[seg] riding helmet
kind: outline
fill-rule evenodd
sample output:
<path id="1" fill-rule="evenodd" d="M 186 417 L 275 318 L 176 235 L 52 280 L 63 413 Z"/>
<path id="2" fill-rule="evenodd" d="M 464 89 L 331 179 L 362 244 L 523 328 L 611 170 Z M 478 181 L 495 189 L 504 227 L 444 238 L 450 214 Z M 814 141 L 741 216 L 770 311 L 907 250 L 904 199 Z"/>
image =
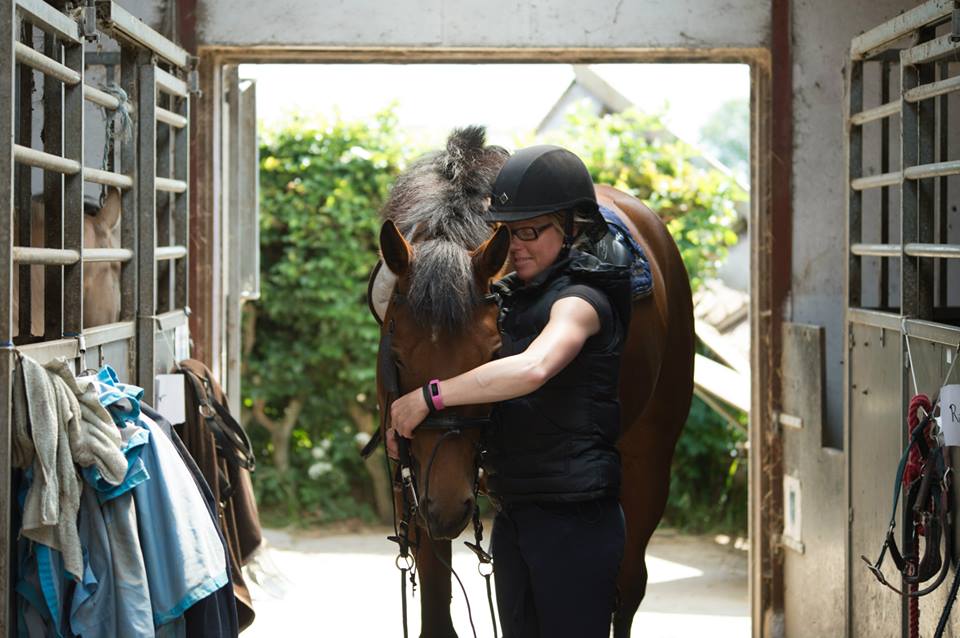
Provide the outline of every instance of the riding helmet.
<path id="1" fill-rule="evenodd" d="M 577 155 L 562 147 L 551 145 L 539 145 L 517 151 L 504 164 L 495 181 L 486 220 L 493 222 L 508 222 L 521 221 L 553 212 L 577 210 L 583 216 L 594 221 L 585 230 L 592 240 L 600 239 L 607 231 L 606 225 L 599 212 L 593 181 L 586 167 Z"/>

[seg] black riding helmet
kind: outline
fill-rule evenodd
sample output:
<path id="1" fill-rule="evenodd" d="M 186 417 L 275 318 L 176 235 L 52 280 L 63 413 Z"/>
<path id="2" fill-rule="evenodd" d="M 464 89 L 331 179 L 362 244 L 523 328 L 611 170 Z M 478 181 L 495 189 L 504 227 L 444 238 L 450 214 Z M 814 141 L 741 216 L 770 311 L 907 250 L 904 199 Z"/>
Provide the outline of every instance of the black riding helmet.
<path id="1" fill-rule="evenodd" d="M 502 167 L 495 181 L 486 218 L 491 222 L 509 222 L 520 221 L 555 212 L 568 211 L 565 234 L 565 244 L 568 248 L 573 242 L 572 215 L 571 211 L 576 210 L 584 217 L 593 221 L 583 230 L 592 241 L 600 239 L 607 231 L 607 227 L 599 210 L 592 179 L 586 167 L 577 155 L 562 147 L 551 145 L 539 145 L 520 150 L 513 154 Z"/>

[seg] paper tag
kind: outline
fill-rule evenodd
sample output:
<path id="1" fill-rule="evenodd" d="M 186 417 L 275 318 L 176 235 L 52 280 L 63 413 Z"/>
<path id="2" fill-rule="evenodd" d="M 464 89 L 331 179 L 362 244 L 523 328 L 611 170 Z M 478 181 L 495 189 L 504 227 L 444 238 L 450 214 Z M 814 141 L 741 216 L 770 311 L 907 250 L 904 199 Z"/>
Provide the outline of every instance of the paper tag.
<path id="1" fill-rule="evenodd" d="M 940 425 L 942 429 L 944 437 L 944 444 L 948 446 L 960 446 L 960 384 L 951 384 L 942 387 L 940 394 Z"/>
<path id="2" fill-rule="evenodd" d="M 164 374 L 156 376 L 155 388 L 156 404 L 155 409 L 174 426 L 185 422 L 185 393 L 184 376 L 180 374 Z"/>

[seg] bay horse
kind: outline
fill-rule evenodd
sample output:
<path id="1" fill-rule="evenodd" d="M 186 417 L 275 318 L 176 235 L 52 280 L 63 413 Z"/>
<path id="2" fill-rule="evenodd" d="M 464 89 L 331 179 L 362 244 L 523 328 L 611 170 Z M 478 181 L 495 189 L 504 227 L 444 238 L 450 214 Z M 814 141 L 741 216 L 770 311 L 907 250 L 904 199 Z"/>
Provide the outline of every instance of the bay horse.
<path id="1" fill-rule="evenodd" d="M 83 265 L 83 324 L 85 328 L 117 322 L 120 316 L 121 293 L 120 286 L 120 274 L 121 266 L 119 262 L 88 262 Z M 109 188 L 100 208 L 84 202 L 84 248 L 120 248 L 121 193 L 117 188 Z M 32 265 L 30 269 L 30 332 L 33 337 L 41 337 L 44 332 L 44 266 Z M 31 246 L 40 247 L 44 245 L 45 214 L 43 198 L 38 196 L 31 201 Z M 15 270 L 13 281 L 13 336 L 18 336 L 19 322 L 19 277 Z M 14 238 L 18 230 L 14 227 Z"/>
<path id="2" fill-rule="evenodd" d="M 449 378 L 492 359 L 499 346 L 495 304 L 484 303 L 489 281 L 498 275 L 510 241 L 502 226 L 492 237 L 482 218 L 493 181 L 507 154 L 500 148 L 485 146 L 483 129 L 472 128 L 452 133 L 445 152 L 432 153 L 400 176 L 382 213 L 381 252 L 385 266 L 371 283 L 371 307 L 392 335 L 392 352 L 397 362 L 400 394 L 412 390 L 434 378 Z M 652 293 L 635 301 L 620 370 L 622 488 L 620 498 L 626 521 L 626 542 L 618 580 L 619 603 L 613 617 L 614 638 L 627 638 L 647 585 L 645 550 L 666 506 L 673 452 L 690 407 L 693 389 L 694 327 L 689 279 L 674 240 L 659 217 L 637 199 L 606 185 L 597 185 L 598 203 L 614 211 L 646 253 L 653 283 Z M 429 485 L 429 502 L 421 504 L 419 524 L 423 530 L 415 555 L 421 579 L 422 638 L 456 637 L 450 616 L 450 543 L 467 525 L 474 508 L 479 432 L 466 431 L 443 442 L 438 432 L 418 429 L 410 447 L 420 493 Z M 391 397 L 379 390 L 381 414 L 388 414 Z M 485 413 L 489 406 L 468 406 L 469 414 Z M 451 232 L 450 228 L 471 228 L 471 232 Z"/>

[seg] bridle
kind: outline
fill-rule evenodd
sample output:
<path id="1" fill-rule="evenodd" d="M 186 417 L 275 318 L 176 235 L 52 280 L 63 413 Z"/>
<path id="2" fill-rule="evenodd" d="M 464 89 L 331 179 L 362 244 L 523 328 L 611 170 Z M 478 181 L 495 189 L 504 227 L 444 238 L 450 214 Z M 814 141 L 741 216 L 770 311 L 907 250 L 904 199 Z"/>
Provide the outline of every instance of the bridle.
<path id="1" fill-rule="evenodd" d="M 409 439 L 397 437 L 398 449 L 397 469 L 393 481 L 393 489 L 401 495 L 402 503 L 401 514 L 398 521 L 394 507 L 394 534 L 387 539 L 398 544 L 399 550 L 395 563 L 400 573 L 404 638 L 408 637 L 407 618 L 406 585 L 408 571 L 412 590 L 416 589 L 415 562 L 409 549 L 418 545 L 411 538 L 411 523 L 419 514 L 423 523 L 429 527 L 420 509 L 420 503 L 428 500 L 432 466 L 443 443 L 470 430 L 486 427 L 490 422 L 489 415 L 479 417 L 460 414 L 442 414 L 430 413 L 416 428 L 422 431 L 436 431 L 441 433 L 429 454 L 425 468 L 423 498 L 418 495 L 416 473 L 420 465 L 412 456 Z M 393 341 L 396 325 L 392 317 L 384 324 L 372 304 L 370 291 L 383 263 L 379 262 L 371 275 L 368 296 L 371 312 L 380 325 L 382 330 L 378 351 L 378 377 L 384 396 L 379 427 L 360 453 L 365 460 L 382 443 L 386 457 L 387 441 L 385 434 L 389 427 L 389 407 L 401 394 L 397 362 L 393 347 Z M 475 543 L 465 541 L 465 545 L 478 557 L 478 572 L 485 578 L 494 636 L 498 637 L 490 577 L 493 573 L 492 556 L 482 548 L 483 528 L 477 504 L 479 489 L 479 472 L 482 450 L 480 443 L 475 443 L 473 500 L 475 504 L 472 519 Z M 463 592 L 474 637 L 476 633 L 472 618 L 472 612 L 462 582 L 450 564 L 437 554 L 437 559 L 455 576 Z M 384 318 L 389 317 L 389 308 L 406 302 L 405 296 L 394 288 Z M 489 293 L 480 300 L 484 304 L 497 302 L 497 296 Z M 420 527 L 415 533 L 419 539 Z"/>

